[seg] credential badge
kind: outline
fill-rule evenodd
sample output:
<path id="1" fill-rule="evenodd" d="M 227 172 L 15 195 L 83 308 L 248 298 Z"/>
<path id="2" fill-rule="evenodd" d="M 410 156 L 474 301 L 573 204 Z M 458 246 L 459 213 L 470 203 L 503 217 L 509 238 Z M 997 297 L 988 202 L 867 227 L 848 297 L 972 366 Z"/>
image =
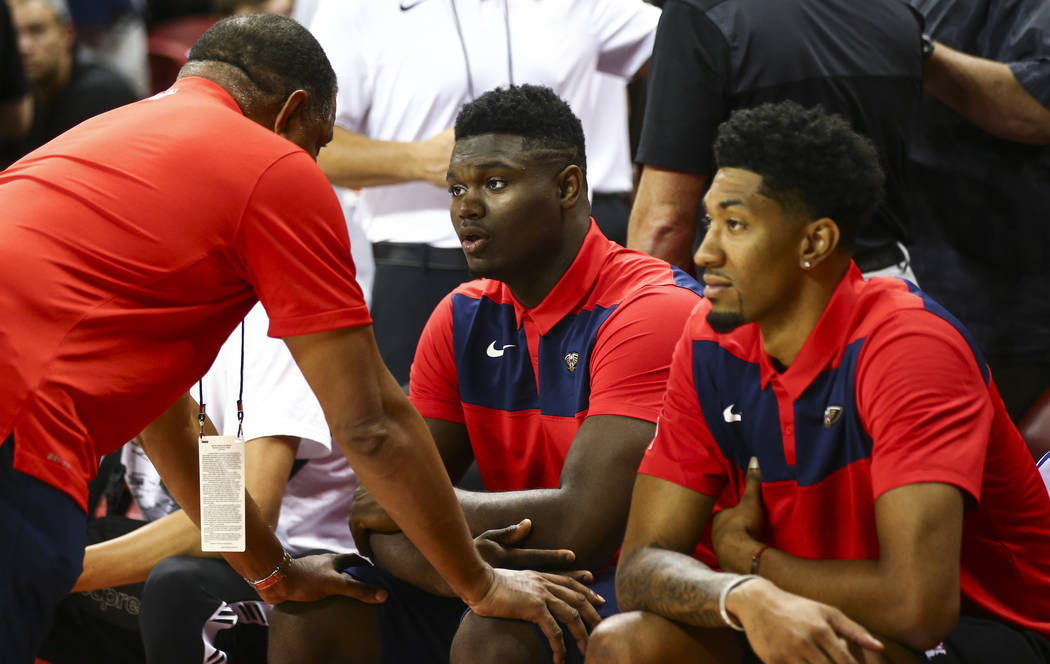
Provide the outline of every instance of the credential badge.
<path id="1" fill-rule="evenodd" d="M 571 352 L 565 355 L 564 359 L 566 366 L 570 372 L 574 372 L 577 366 L 579 358 L 579 352 Z"/>
<path id="2" fill-rule="evenodd" d="M 825 409 L 823 423 L 825 428 L 830 428 L 832 424 L 838 420 L 843 410 L 843 406 L 829 406 Z"/>

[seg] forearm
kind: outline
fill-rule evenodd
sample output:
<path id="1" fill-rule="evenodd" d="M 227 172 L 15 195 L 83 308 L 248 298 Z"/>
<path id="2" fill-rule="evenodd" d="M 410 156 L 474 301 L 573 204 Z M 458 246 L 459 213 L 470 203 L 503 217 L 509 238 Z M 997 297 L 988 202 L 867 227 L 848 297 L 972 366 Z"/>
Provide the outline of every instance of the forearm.
<path id="1" fill-rule="evenodd" d="M 607 565 L 621 543 L 629 504 L 629 496 L 624 495 L 622 501 L 610 499 L 598 500 L 575 494 L 570 488 L 504 492 L 473 492 L 457 489 L 457 494 L 472 532 L 476 536 L 487 530 L 499 528 L 529 518 L 533 524 L 526 543 L 530 548 L 547 549 L 570 549 L 577 557 L 569 564 L 574 569 L 588 569 L 593 571 Z"/>
<path id="2" fill-rule="evenodd" d="M 172 495 L 199 532 L 200 516 L 199 470 L 196 432 L 191 417 L 192 401 L 187 395 L 182 398 L 144 431 L 140 438 L 143 447 Z M 222 554 L 242 576 L 251 579 L 262 578 L 270 574 L 282 558 L 283 548 L 251 497 L 246 494 L 245 507 L 246 547 L 244 552 Z"/>
<path id="3" fill-rule="evenodd" d="M 364 485 L 406 535 L 459 596 L 469 601 L 483 594 L 491 580 L 491 569 L 478 555 L 452 486 L 423 420 L 412 407 L 392 378 L 386 375 L 384 415 L 382 422 L 357 427 L 337 437 L 352 466 Z"/>
<path id="4" fill-rule="evenodd" d="M 616 576 L 616 595 L 621 612 L 639 610 L 649 612 L 681 623 L 708 628 L 726 626 L 718 610 L 718 597 L 724 587 L 736 579 L 738 575 L 715 572 L 699 561 L 685 554 L 654 547 L 644 547 L 628 553 L 620 562 Z"/>
<path id="5" fill-rule="evenodd" d="M 934 612 L 922 606 L 921 596 L 913 591 L 923 585 L 923 579 L 909 578 L 904 572 L 894 571 L 877 560 L 816 560 L 797 557 L 770 547 L 761 554 L 758 573 L 784 590 L 834 606 L 872 631 L 916 649 L 925 649 L 938 642 L 954 625 L 957 615 L 957 607 L 953 618 L 944 618 L 944 612 Z M 751 559 L 762 545 L 754 541 L 749 554 L 745 545 L 727 558 L 720 558 L 724 570 L 740 573 L 749 573 Z M 951 604 L 951 598 L 943 598 L 946 607 Z"/>
<path id="6" fill-rule="evenodd" d="M 442 187 L 451 151 L 451 142 L 446 154 L 436 138 L 420 141 L 380 141 L 336 127 L 334 140 L 319 153 L 318 165 L 334 185 L 355 188 L 395 184 L 417 181 L 428 181 Z"/>
<path id="7" fill-rule="evenodd" d="M 933 54 L 924 66 L 924 88 L 948 106 L 993 135 L 1015 142 L 1037 145 L 1050 143 L 1050 111 L 1023 88 L 1007 64 L 969 55 L 937 43 Z"/>
<path id="8" fill-rule="evenodd" d="M 696 231 L 696 216 L 706 177 L 646 166 L 641 178 L 635 202 L 630 215 L 628 233 L 628 247 L 662 259 L 685 270 L 691 274 L 696 274 L 692 254 Z"/>
<path id="9" fill-rule="evenodd" d="M 412 543 L 407 537 L 400 533 L 372 533 L 369 540 L 373 561 L 379 566 L 401 579 L 435 595 L 454 596 L 455 594 L 448 584 Z"/>
<path id="10" fill-rule="evenodd" d="M 84 570 L 72 591 L 78 592 L 142 582 L 157 563 L 168 557 L 183 555 L 212 557 L 218 555 L 202 552 L 200 546 L 200 534 L 198 528 L 183 512 L 179 510 L 119 537 L 89 546 L 85 549 Z"/>

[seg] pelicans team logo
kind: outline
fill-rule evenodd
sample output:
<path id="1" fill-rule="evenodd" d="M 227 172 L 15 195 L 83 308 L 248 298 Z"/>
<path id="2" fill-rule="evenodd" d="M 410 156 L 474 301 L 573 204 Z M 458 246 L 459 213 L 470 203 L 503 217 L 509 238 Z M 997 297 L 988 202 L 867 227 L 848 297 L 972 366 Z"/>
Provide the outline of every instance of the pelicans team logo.
<path id="1" fill-rule="evenodd" d="M 570 372 L 574 372 L 577 366 L 579 358 L 579 352 L 571 352 L 565 355 L 564 360 L 567 368 Z"/>
<path id="2" fill-rule="evenodd" d="M 830 428 L 832 424 L 838 420 L 843 410 L 843 406 L 828 406 L 825 410 L 823 420 L 824 428 Z"/>

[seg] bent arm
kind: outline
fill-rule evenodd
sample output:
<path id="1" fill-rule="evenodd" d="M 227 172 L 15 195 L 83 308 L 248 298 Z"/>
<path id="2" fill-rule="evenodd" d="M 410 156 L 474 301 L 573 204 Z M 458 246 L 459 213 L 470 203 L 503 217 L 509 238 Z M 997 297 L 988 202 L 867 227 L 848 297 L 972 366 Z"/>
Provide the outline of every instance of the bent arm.
<path id="1" fill-rule="evenodd" d="M 575 559 L 565 562 L 568 568 L 597 570 L 609 561 L 621 543 L 630 500 L 628 491 L 645 448 L 654 434 L 654 423 L 622 416 L 600 415 L 587 418 L 579 430 L 567 455 L 559 488 L 500 492 L 476 492 L 455 490 L 474 536 L 528 519 L 532 522 L 531 533 L 523 544 L 531 548 L 548 550 L 567 549 L 575 552 Z M 400 534 L 376 533 L 369 540 L 377 562 L 399 577 L 436 594 L 447 594 L 446 589 Z"/>
<path id="2" fill-rule="evenodd" d="M 1008 65 L 967 54 L 937 43 L 933 53 L 924 66 L 924 88 L 948 106 L 988 132 L 1003 139 L 1020 143 L 1039 145 L 1050 143 L 1050 109 L 1044 106 L 1019 83 Z"/>
<path id="3" fill-rule="evenodd" d="M 76 592 L 123 585 L 144 581 L 154 566 L 165 558 L 181 555 L 200 557 L 218 557 L 218 553 L 202 552 L 199 528 L 181 509 L 122 536 L 86 547 L 84 559 L 84 570 L 73 589 Z M 276 528 L 285 486 L 300 440 L 293 437 L 280 436 L 258 438 L 248 441 L 246 449 L 246 488 L 249 495 L 255 498 L 265 520 L 272 528 Z"/>
<path id="4" fill-rule="evenodd" d="M 628 247 L 642 251 L 677 266 L 691 274 L 696 274 L 692 254 L 696 230 L 696 217 L 706 182 L 705 176 L 662 169 L 646 165 L 643 170 L 629 221 L 628 236 Z"/>
<path id="5" fill-rule="evenodd" d="M 429 139 L 408 142 L 376 140 L 337 126 L 334 130 L 333 140 L 318 155 L 318 165 L 333 184 L 350 188 L 357 188 L 420 181 L 428 182 L 442 188 L 446 187 L 446 175 L 454 141 L 452 128 L 447 129 Z"/>
<path id="6" fill-rule="evenodd" d="M 196 404 L 187 392 L 142 432 L 141 439 L 144 449 L 186 517 L 199 529 L 200 520 L 198 455 L 197 442 Z M 283 549 L 251 495 L 247 495 L 245 506 L 246 550 L 240 553 L 224 552 L 223 557 L 245 578 L 262 578 L 271 573 L 283 556 Z M 272 596 L 273 600 L 280 601 L 278 597 Z"/>
<path id="7" fill-rule="evenodd" d="M 880 496 L 875 504 L 880 556 L 877 560 L 815 560 L 799 558 L 771 548 L 763 552 L 758 573 L 788 591 L 835 606 L 871 630 L 917 650 L 928 649 L 943 639 L 958 620 L 960 596 L 959 582 L 963 509 L 962 493 L 954 486 L 938 483 L 920 483 L 898 487 Z M 748 572 L 751 558 L 762 545 L 754 540 L 736 547 L 718 559 L 725 569 L 737 572 Z"/>
<path id="8" fill-rule="evenodd" d="M 718 610 L 718 596 L 725 584 L 734 580 L 736 576 L 716 572 L 691 556 L 703 533 L 715 503 L 714 498 L 653 476 L 637 474 L 621 556 L 616 575 L 616 594 L 621 611 L 641 610 L 656 614 L 668 619 L 700 627 L 725 627 Z"/>
<path id="9" fill-rule="evenodd" d="M 117 538 L 89 546 L 85 549 L 84 570 L 73 591 L 78 591 L 117 586 L 144 581 L 154 566 L 163 559 L 174 556 L 219 557 L 217 553 L 201 551 L 199 528 L 181 509 Z M 287 436 L 252 438 L 246 446 L 246 490 L 255 500 L 264 519 L 271 528 L 276 528 L 285 487 L 300 439 Z"/>
<path id="10" fill-rule="evenodd" d="M 620 545 L 630 505 L 629 489 L 646 446 L 652 440 L 655 426 L 652 422 L 614 415 L 595 415 L 586 419 L 576 434 L 563 465 L 559 488 L 489 493 L 457 491 L 472 531 L 476 535 L 486 530 L 499 528 L 528 518 L 532 520 L 532 530 L 526 543 L 530 547 L 546 549 L 566 548 L 576 553 L 573 569 L 597 570 L 607 563 Z"/>
<path id="11" fill-rule="evenodd" d="M 319 400 L 334 437 L 364 485 L 460 597 L 470 603 L 484 596 L 493 582 L 493 572 L 477 553 L 448 476 L 426 426 L 380 358 L 370 326 L 362 326 L 285 338 L 285 342 Z"/>

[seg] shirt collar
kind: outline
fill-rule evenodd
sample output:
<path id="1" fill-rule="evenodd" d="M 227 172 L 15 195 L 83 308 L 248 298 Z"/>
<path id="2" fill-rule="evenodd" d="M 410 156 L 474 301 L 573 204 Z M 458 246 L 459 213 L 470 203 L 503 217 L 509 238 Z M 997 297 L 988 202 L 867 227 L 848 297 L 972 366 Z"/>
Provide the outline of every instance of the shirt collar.
<path id="1" fill-rule="evenodd" d="M 161 95 L 172 94 L 178 91 L 185 90 L 206 95 L 239 113 L 244 114 L 237 102 L 227 90 L 217 83 L 206 78 L 198 76 L 188 76 L 178 80 L 166 91 L 157 94 Z"/>
<path id="2" fill-rule="evenodd" d="M 607 255 L 611 252 L 610 242 L 601 232 L 592 217 L 589 228 L 579 251 L 569 268 L 546 297 L 534 309 L 528 310 L 511 294 L 510 298 L 514 305 L 517 327 L 521 327 L 524 316 L 528 314 L 536 324 L 541 335 L 544 335 L 566 316 L 577 310 L 580 304 L 590 292 Z M 505 284 L 502 288 L 511 293 Z"/>
<path id="3" fill-rule="evenodd" d="M 849 334 L 848 326 L 860 291 L 865 283 L 862 274 L 853 261 L 836 287 L 817 324 L 808 336 L 795 360 L 781 376 L 781 384 L 795 397 L 801 394 L 812 382 L 844 350 L 843 337 Z M 763 390 L 777 373 L 768 355 L 762 350 L 760 361 L 761 386 Z"/>

